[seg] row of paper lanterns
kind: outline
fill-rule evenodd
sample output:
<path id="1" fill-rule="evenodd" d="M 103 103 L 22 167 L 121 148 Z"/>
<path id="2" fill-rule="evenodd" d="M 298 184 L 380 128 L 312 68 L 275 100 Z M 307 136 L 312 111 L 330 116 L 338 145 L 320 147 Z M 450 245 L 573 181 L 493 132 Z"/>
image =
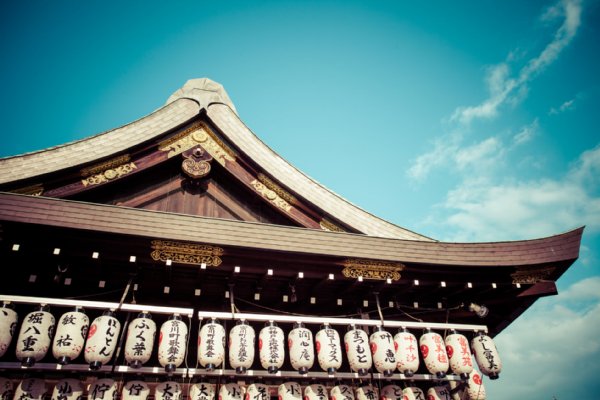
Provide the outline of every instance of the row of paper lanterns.
<path id="1" fill-rule="evenodd" d="M 344 337 L 344 346 L 351 370 L 364 377 L 373 365 L 378 372 L 390 377 L 396 370 L 409 377 L 418 371 L 421 360 L 429 372 L 442 379 L 449 370 L 466 379 L 473 369 L 472 350 L 480 370 L 492 379 L 498 378 L 502 365 L 496 346 L 490 337 L 480 332 L 470 341 L 462 334 L 453 331 L 445 338 L 429 329 L 418 339 L 404 328 L 394 336 L 379 326 L 369 337 L 365 331 L 355 326 L 350 326 Z M 89 319 L 82 309 L 66 312 L 59 319 L 53 341 L 54 316 L 43 307 L 26 315 L 16 342 L 16 356 L 25 365 L 32 365 L 43 358 L 51 347 L 54 356 L 60 364 L 65 364 L 79 356 L 82 351 L 91 369 L 96 369 L 109 362 L 117 345 L 121 325 L 110 310 L 96 318 L 88 329 Z M 305 375 L 314 364 L 316 343 L 317 361 L 322 369 L 332 374 L 342 366 L 342 347 L 339 333 L 328 325 L 323 326 L 313 338 L 312 332 L 301 324 L 296 324 L 286 337 L 291 367 Z M 125 360 L 131 367 L 138 368 L 150 360 L 157 330 L 156 324 L 148 313 L 141 313 L 129 323 L 125 346 Z M 172 315 L 159 329 L 158 362 L 169 372 L 180 366 L 185 359 L 188 328 L 178 315 Z M 217 320 L 211 319 L 200 330 L 198 337 L 198 363 L 209 371 L 219 367 L 225 361 L 226 330 Z M 254 364 L 256 335 L 253 327 L 241 320 L 230 330 L 228 344 L 229 364 L 239 373 L 243 373 Z M 274 323 L 270 322 L 259 332 L 258 347 L 261 366 L 273 374 L 283 366 L 285 355 L 284 331 Z M 17 326 L 17 314 L 13 309 L 5 307 L 0 309 L 0 357 L 7 351 Z"/>
<path id="2" fill-rule="evenodd" d="M 414 386 L 402 388 L 396 385 L 386 385 L 379 391 L 377 387 L 370 385 L 353 387 L 346 385 L 337 385 L 328 390 L 326 386 L 317 383 L 302 388 L 297 382 L 285 382 L 277 387 L 278 400 L 426 400 L 460 400 L 464 399 L 475 400 L 485 400 L 486 396 L 481 377 L 475 372 L 463 388 L 458 388 L 456 382 L 452 382 L 448 385 L 431 387 L 426 391 Z M 231 383 L 221 384 L 218 393 L 216 384 L 202 382 L 189 385 L 189 400 L 214 400 L 217 393 L 219 400 L 270 400 L 269 386 L 259 383 L 254 383 L 247 386 Z M 23 379 L 14 390 L 13 383 L 8 379 L 0 377 L 0 398 L 8 400 L 42 400 L 46 398 L 47 386 L 44 380 L 35 378 Z M 84 393 L 84 386 L 79 380 L 67 378 L 57 381 L 52 391 L 51 400 L 82 400 Z M 104 378 L 91 383 L 87 389 L 87 400 L 116 400 L 119 393 L 119 385 L 114 379 Z M 133 380 L 124 384 L 120 390 L 121 400 L 147 400 L 152 390 L 146 382 L 139 380 Z M 183 386 L 176 381 L 166 381 L 156 385 L 153 391 L 154 400 L 183 400 Z"/>

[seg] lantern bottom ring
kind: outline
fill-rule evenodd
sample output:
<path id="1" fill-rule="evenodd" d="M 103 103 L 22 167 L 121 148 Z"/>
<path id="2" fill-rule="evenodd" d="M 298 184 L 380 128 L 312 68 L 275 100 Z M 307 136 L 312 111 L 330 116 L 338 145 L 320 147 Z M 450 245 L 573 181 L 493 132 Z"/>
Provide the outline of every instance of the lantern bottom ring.
<path id="1" fill-rule="evenodd" d="M 62 356 L 57 359 L 57 363 L 60 365 L 67 365 L 71 361 L 70 357 L 64 356 Z"/>
<path id="2" fill-rule="evenodd" d="M 492 372 L 488 374 L 488 376 L 491 380 L 495 380 L 499 378 L 499 374 L 495 372 Z"/>
<path id="3" fill-rule="evenodd" d="M 302 367 L 298 369 L 299 374 L 304 375 L 306 375 L 308 372 L 308 368 L 304 367 Z"/>
<path id="4" fill-rule="evenodd" d="M 89 369 L 94 371 L 98 370 L 102 367 L 102 363 L 99 361 L 94 361 L 89 363 Z"/>
<path id="5" fill-rule="evenodd" d="M 26 357 L 21 360 L 21 365 L 24 367 L 32 367 L 35 363 L 36 361 L 34 357 Z"/>
<path id="6" fill-rule="evenodd" d="M 129 363 L 130 368 L 137 369 L 142 367 L 142 362 L 139 360 L 134 360 Z"/>
<path id="7" fill-rule="evenodd" d="M 326 372 L 330 375 L 334 375 L 336 372 L 337 371 L 336 368 L 332 367 L 328 367 Z"/>
<path id="8" fill-rule="evenodd" d="M 247 370 L 247 368 L 245 367 L 236 367 L 235 371 L 236 371 L 237 374 L 245 374 Z"/>
<path id="9" fill-rule="evenodd" d="M 269 366 L 267 370 L 269 374 L 275 374 L 277 373 L 279 369 L 277 367 L 273 366 Z"/>

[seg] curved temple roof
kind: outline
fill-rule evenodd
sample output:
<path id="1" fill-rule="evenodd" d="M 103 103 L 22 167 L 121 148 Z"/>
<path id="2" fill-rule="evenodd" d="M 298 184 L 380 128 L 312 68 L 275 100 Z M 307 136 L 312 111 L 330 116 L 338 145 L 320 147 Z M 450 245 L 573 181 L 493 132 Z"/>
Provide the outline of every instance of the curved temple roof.
<path id="1" fill-rule="evenodd" d="M 190 80 L 180 89 L 170 96 L 165 106 L 138 120 L 126 125 L 88 138 L 36 152 L 0 159 L 0 184 L 19 181 L 85 164 L 108 157 L 160 136 L 172 129 L 198 116 L 201 111 L 205 110 L 208 116 L 227 138 L 253 160 L 258 166 L 297 194 L 333 217 L 362 233 L 371 236 L 420 241 L 433 241 L 432 239 L 395 225 L 373 215 L 354 205 L 323 186 L 294 167 L 282 158 L 260 140 L 240 119 L 231 100 L 221 85 L 206 78 Z"/>

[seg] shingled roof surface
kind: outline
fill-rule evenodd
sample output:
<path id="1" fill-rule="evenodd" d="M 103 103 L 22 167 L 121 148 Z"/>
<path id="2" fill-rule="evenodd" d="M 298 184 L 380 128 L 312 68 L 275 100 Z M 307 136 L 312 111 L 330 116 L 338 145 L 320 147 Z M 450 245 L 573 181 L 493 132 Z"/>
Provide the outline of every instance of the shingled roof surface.
<path id="1" fill-rule="evenodd" d="M 220 129 L 228 140 L 240 149 L 262 169 L 298 195 L 336 219 L 364 234 L 372 236 L 421 241 L 434 241 L 432 239 L 388 222 L 365 211 L 326 188 L 294 167 L 278 155 L 260 140 L 239 118 L 233 104 L 221 85 L 206 78 L 191 80 L 169 97 L 166 105 L 145 117 L 124 126 L 78 141 L 36 152 L 0 159 L 0 185 L 23 180 L 73 167 L 79 167 L 124 151 L 141 143 L 160 137 L 170 130 L 195 118 L 204 110 L 213 123 Z"/>

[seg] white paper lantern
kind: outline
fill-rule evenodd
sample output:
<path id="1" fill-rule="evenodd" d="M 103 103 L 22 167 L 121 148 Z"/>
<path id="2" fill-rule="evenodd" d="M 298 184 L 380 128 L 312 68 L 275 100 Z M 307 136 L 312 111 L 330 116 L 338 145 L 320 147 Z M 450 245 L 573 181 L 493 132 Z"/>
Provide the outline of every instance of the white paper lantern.
<path id="1" fill-rule="evenodd" d="M 283 330 L 277 326 L 274 322 L 270 321 L 265 327 L 260 330 L 258 344 L 259 352 L 259 356 L 262 367 L 266 369 L 270 373 L 276 373 L 283 364 L 285 355 L 285 347 L 284 343 L 285 337 Z"/>
<path id="2" fill-rule="evenodd" d="M 27 314 L 22 324 L 16 345 L 16 357 L 22 362 L 23 366 L 32 366 L 37 361 L 41 360 L 45 356 L 49 349 L 55 324 L 55 320 L 52 314 L 47 311 L 47 306 L 40 306 L 37 310 Z"/>
<path id="3" fill-rule="evenodd" d="M 329 374 L 333 374 L 341 367 L 342 361 L 342 351 L 339 333 L 328 325 L 326 325 L 320 330 L 319 330 L 315 336 L 317 356 L 320 367 Z"/>
<path id="4" fill-rule="evenodd" d="M 450 388 L 447 386 L 436 386 L 428 389 L 427 394 L 427 400 L 452 400 L 452 398 L 450 392 Z"/>
<path id="5" fill-rule="evenodd" d="M 35 378 L 28 378 L 30 379 L 25 379 L 20 382 L 15 391 L 14 398 L 16 400 L 41 400 L 46 396 L 47 390 L 44 380 Z"/>
<path id="6" fill-rule="evenodd" d="M 52 395 L 51 400 L 78 400 L 82 399 L 83 395 L 83 387 L 80 381 L 75 379 L 67 378 L 58 381 L 55 386 Z"/>
<path id="7" fill-rule="evenodd" d="M 466 393 L 463 397 L 464 391 L 464 386 L 462 386 L 462 382 L 454 381 L 450 381 L 448 382 L 450 389 L 450 398 L 453 400 L 463 400 L 466 395 Z"/>
<path id="8" fill-rule="evenodd" d="M 219 392 L 219 400 L 240 400 L 244 399 L 245 389 L 241 386 L 236 383 L 228 383 L 221 386 Z"/>
<path id="9" fill-rule="evenodd" d="M 330 394 L 331 400 L 355 400 L 354 393 L 351 387 L 347 385 L 338 385 L 336 386 L 335 386 L 331 389 Z"/>
<path id="10" fill-rule="evenodd" d="M 345 334 L 344 339 L 345 347 L 350 367 L 352 370 L 362 376 L 367 374 L 372 365 L 372 358 L 369 346 L 367 334 L 362 330 L 352 326 L 349 331 Z"/>
<path id="11" fill-rule="evenodd" d="M 363 386 L 356 388 L 355 395 L 355 399 L 358 400 L 378 400 L 379 397 L 378 394 L 377 388 L 372 386 L 373 385 L 365 385 L 367 386 Z"/>
<path id="12" fill-rule="evenodd" d="M 492 379 L 497 379 L 502 368 L 502 363 L 494 342 L 491 338 L 480 331 L 471 341 L 471 347 L 475 356 L 478 366 L 482 373 Z"/>
<path id="13" fill-rule="evenodd" d="M 183 363 L 185 357 L 188 331 L 187 325 L 183 322 L 178 314 L 174 314 L 167 321 L 163 323 L 160 330 L 158 352 L 158 358 L 160 365 L 164 367 L 166 372 L 171 373 Z"/>
<path id="14" fill-rule="evenodd" d="M 299 384 L 295 382 L 286 382 L 278 386 L 278 400 L 302 400 L 302 392 L 301 388 Z"/>
<path id="15" fill-rule="evenodd" d="M 369 341 L 372 354 L 373 362 L 377 371 L 387 377 L 391 376 L 396 368 L 396 364 L 394 342 L 392 335 L 381 327 L 377 327 L 375 332 L 371 334 Z"/>
<path id="16" fill-rule="evenodd" d="M 403 397 L 403 393 L 402 388 L 396 385 L 385 385 L 381 390 L 381 394 L 380 399 L 383 400 L 404 400 Z"/>
<path id="17" fill-rule="evenodd" d="M 197 355 L 199 364 L 208 371 L 212 371 L 223 363 L 225 355 L 225 328 L 215 319 L 211 319 L 209 323 L 205 324 L 200 330 L 198 338 L 198 348 Z"/>
<path id="18" fill-rule="evenodd" d="M 436 375 L 437 378 L 444 378 L 449 367 L 449 363 L 444 341 L 440 335 L 428 329 L 426 333 L 421 336 L 419 341 L 421 353 L 422 354 L 425 365 L 430 373 Z"/>
<path id="19" fill-rule="evenodd" d="M 403 389 L 403 400 L 426 400 L 425 396 L 423 392 L 420 388 L 416 387 L 408 387 Z"/>
<path id="20" fill-rule="evenodd" d="M 467 382 L 467 386 L 465 391 L 467 396 L 469 400 L 486 400 L 486 393 L 481 374 L 474 369 L 472 373 L 471 373 Z"/>
<path id="21" fill-rule="evenodd" d="M 3 377 L 0 377 L 0 399 L 3 400 L 12 400 L 13 398 L 13 384 L 10 380 Z"/>
<path id="22" fill-rule="evenodd" d="M 214 384 L 201 382 L 191 385 L 190 390 L 189 400 L 215 400 L 216 387 Z"/>
<path id="23" fill-rule="evenodd" d="M 121 400 L 147 400 L 150 393 L 149 386 L 145 382 L 138 380 L 134 380 L 126 383 L 123 387 L 122 391 Z"/>
<path id="24" fill-rule="evenodd" d="M 3 303 L 0 309 L 0 358 L 4 355 L 10 345 L 18 324 L 18 316 L 16 312 L 12 309 L 10 303 Z"/>
<path id="25" fill-rule="evenodd" d="M 112 379 L 106 378 L 96 380 L 96 381 L 88 386 L 88 400 L 116 400 L 118 395 L 117 390 L 117 383 Z"/>
<path id="26" fill-rule="evenodd" d="M 67 312 L 62 315 L 58 322 L 55 335 L 53 342 L 53 355 L 57 360 L 59 364 L 64 365 L 77 358 L 81 353 L 84 347 L 85 340 L 87 336 L 89 325 L 89 319 L 82 308 L 76 307 L 74 311 Z"/>
<path id="27" fill-rule="evenodd" d="M 463 335 L 456 332 L 457 331 L 452 330 L 450 335 L 446 336 L 445 342 L 447 354 L 448 355 L 450 367 L 453 373 L 460 375 L 462 379 L 467 379 L 468 375 L 473 369 L 473 365 L 471 351 L 470 351 L 468 339 Z"/>
<path id="28" fill-rule="evenodd" d="M 178 400 L 182 399 L 182 394 L 183 396 L 182 389 L 180 384 L 174 381 L 167 381 L 158 384 L 155 389 L 155 393 L 154 398 L 156 400 Z"/>
<path id="29" fill-rule="evenodd" d="M 229 362 L 232 367 L 235 368 L 237 373 L 245 373 L 247 369 L 251 367 L 253 363 L 255 355 L 255 350 L 254 346 L 255 340 L 255 332 L 253 328 L 244 321 L 240 320 L 237 325 L 230 330 L 229 341 Z"/>
<path id="30" fill-rule="evenodd" d="M 120 331 L 120 323 L 114 316 L 113 311 L 107 310 L 100 316 L 94 319 L 89 329 L 87 340 L 85 345 L 84 356 L 86 362 L 90 364 L 90 369 L 97 370 L 103 365 L 109 362 L 117 345 Z"/>
<path id="31" fill-rule="evenodd" d="M 142 312 L 133 320 L 129 324 L 125 346 L 125 361 L 133 368 L 139 368 L 149 360 L 152 354 L 157 329 L 156 324 L 152 319 L 152 316 L 146 312 Z"/>
<path id="32" fill-rule="evenodd" d="M 394 336 L 395 355 L 397 363 L 397 369 L 407 377 L 412 377 L 419 367 L 419 345 L 415 336 L 404 328 Z"/>
<path id="33" fill-rule="evenodd" d="M 310 330 L 304 327 L 302 323 L 296 323 L 288 335 L 288 343 L 290 359 L 290 362 L 293 368 L 301 374 L 306 374 L 311 367 L 313 366 L 315 357 L 314 352 L 314 347 L 312 334 Z"/>
<path id="34" fill-rule="evenodd" d="M 253 383 L 247 387 L 245 396 L 245 400 L 270 400 L 269 389 L 267 385 L 258 383 Z"/>
<path id="35" fill-rule="evenodd" d="M 313 385 L 306 386 L 304 390 L 304 400 L 328 400 L 328 395 L 327 390 L 325 386 L 320 384 L 311 384 Z"/>

